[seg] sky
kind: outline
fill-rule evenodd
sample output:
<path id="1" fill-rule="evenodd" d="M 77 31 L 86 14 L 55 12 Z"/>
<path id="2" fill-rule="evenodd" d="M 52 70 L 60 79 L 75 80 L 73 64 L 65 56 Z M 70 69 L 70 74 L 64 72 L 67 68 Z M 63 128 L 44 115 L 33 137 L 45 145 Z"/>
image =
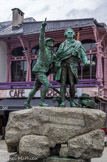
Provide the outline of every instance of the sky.
<path id="1" fill-rule="evenodd" d="M 0 0 L 0 22 L 8 21 L 12 20 L 12 13 L 11 9 L 15 8 L 19 8 L 20 9 L 25 13 L 24 17 L 26 18 L 28 17 L 32 17 L 36 20 L 39 21 L 43 21 L 45 18 L 46 16 L 47 20 L 60 20 L 71 19 L 90 18 L 94 18 L 100 23 L 104 22 L 103 23 L 107 24 L 107 0 Z"/>

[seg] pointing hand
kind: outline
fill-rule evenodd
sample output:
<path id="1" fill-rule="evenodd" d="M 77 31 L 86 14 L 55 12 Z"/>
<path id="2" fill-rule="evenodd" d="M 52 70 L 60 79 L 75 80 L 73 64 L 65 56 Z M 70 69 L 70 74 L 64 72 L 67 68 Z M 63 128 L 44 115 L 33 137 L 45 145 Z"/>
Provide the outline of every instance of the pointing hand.
<path id="1" fill-rule="evenodd" d="M 45 17 L 45 21 L 42 22 L 42 26 L 45 27 L 47 24 L 46 19 Z"/>

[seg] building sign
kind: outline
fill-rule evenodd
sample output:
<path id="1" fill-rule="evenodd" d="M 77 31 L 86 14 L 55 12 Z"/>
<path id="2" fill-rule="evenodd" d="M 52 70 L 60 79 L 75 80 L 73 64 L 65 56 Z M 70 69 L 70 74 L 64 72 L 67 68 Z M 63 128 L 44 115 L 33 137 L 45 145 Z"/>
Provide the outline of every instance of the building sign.
<path id="1" fill-rule="evenodd" d="M 16 90 L 13 89 L 9 91 L 9 96 L 13 98 L 13 97 L 20 98 L 21 96 L 21 98 L 25 97 L 25 90 L 23 89 L 14 89 Z"/>
<path id="2" fill-rule="evenodd" d="M 9 90 L 0 90 L 0 98 L 27 98 L 31 89 L 11 89 Z M 81 96 L 82 93 L 86 93 L 90 95 L 92 97 L 96 96 L 98 93 L 98 88 L 94 87 L 90 87 L 92 88 L 76 88 L 76 95 L 77 97 Z M 53 97 L 58 97 L 59 95 L 58 93 L 51 88 L 49 88 L 49 89 L 46 96 L 50 98 Z M 41 90 L 42 89 L 38 90 L 34 97 L 41 97 Z M 67 96 L 69 96 L 69 88 L 67 88 L 66 95 Z M 60 88 L 56 88 L 56 90 L 60 92 Z"/>

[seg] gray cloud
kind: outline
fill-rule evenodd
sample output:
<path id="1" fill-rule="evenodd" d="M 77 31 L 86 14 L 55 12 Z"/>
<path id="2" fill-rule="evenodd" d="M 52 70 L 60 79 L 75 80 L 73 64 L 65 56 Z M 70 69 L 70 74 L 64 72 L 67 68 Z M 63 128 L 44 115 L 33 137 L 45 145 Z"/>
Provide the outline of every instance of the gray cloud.
<path id="1" fill-rule="evenodd" d="M 92 10 L 93 9 L 84 9 L 80 10 L 76 9 L 69 10 L 66 14 L 66 18 L 74 19 L 81 18 L 93 18 L 97 19 L 98 22 L 103 22 L 107 24 L 107 1 L 105 0 L 103 0 L 103 3 L 99 6 L 96 8 Z"/>
<path id="2" fill-rule="evenodd" d="M 66 17 L 68 17 L 75 16 L 79 14 L 79 12 L 82 12 L 76 9 L 73 9 L 71 10 L 66 13 Z M 82 11 L 83 13 L 83 10 Z"/>
<path id="3" fill-rule="evenodd" d="M 42 12 L 46 12 L 51 8 L 47 5 L 43 7 L 40 11 L 40 12 L 44 13 Z"/>
<path id="4" fill-rule="evenodd" d="M 106 12 L 107 4 L 107 0 L 85 0 L 77 0 L 79 1 L 71 0 L 31 0 L 23 0 L 25 1 L 19 0 L 8 0 L 8 3 L 7 0 L 1 0 L 0 13 L 0 22 L 13 19 L 12 18 L 12 13 L 11 9 L 16 7 L 21 9 L 25 14 L 25 18 L 28 17 L 33 17 L 38 21 L 43 20 L 45 16 L 46 18 L 47 16 L 48 20 L 53 20 L 70 19 L 89 18 L 93 18 L 97 19 L 98 22 L 103 22 L 107 24 Z"/>
<path id="5" fill-rule="evenodd" d="M 95 15 L 95 19 L 96 18 L 101 22 L 105 22 L 107 25 L 107 0 L 106 3 L 102 5 L 95 9 L 93 13 L 91 14 Z"/>

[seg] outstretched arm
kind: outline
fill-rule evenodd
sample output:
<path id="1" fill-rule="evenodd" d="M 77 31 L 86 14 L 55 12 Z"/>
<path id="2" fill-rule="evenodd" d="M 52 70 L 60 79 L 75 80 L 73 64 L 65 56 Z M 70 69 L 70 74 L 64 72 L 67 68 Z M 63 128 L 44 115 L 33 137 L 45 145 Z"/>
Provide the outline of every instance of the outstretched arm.
<path id="1" fill-rule="evenodd" d="M 83 66 L 92 66 L 88 61 L 87 57 L 85 53 L 85 49 L 83 47 L 81 50 L 81 56 L 83 64 Z"/>
<path id="2" fill-rule="evenodd" d="M 45 21 L 42 22 L 42 26 L 40 30 L 39 43 L 39 49 L 42 51 L 40 52 L 44 52 L 45 46 L 45 28 L 47 24 L 46 19 L 45 17 Z"/>
<path id="3" fill-rule="evenodd" d="M 83 66 L 87 64 L 88 62 L 87 57 L 85 53 L 85 50 L 82 48 L 80 49 L 81 53 L 81 57 L 83 64 Z"/>

